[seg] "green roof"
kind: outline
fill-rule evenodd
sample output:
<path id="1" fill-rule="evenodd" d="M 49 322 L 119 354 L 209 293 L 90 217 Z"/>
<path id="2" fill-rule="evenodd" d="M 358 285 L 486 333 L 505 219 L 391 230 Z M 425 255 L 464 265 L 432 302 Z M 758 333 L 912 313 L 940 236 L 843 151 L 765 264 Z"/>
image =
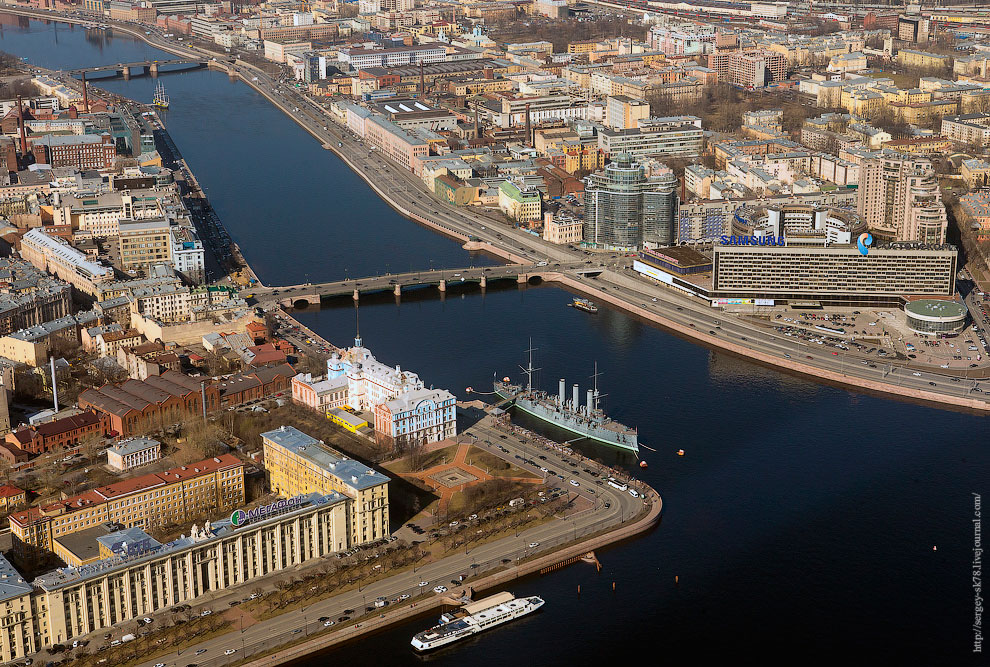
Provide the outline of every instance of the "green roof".
<path id="1" fill-rule="evenodd" d="M 953 319 L 965 316 L 967 312 L 966 306 L 956 301 L 951 300 L 931 299 L 922 299 L 907 303 L 904 308 L 908 314 L 928 317 L 951 318 Z"/>

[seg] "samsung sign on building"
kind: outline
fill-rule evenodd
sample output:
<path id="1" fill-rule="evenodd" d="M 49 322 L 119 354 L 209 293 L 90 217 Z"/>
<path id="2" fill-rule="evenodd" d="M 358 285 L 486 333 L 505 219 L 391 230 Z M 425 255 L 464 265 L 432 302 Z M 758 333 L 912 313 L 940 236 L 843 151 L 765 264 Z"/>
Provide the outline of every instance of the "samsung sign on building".
<path id="1" fill-rule="evenodd" d="M 303 504 L 304 499 L 303 495 L 292 498 L 279 500 L 273 503 L 248 510 L 237 509 L 231 515 L 230 519 L 234 528 L 239 528 L 259 519 L 263 519 L 275 514 L 280 514 Z"/>
<path id="2" fill-rule="evenodd" d="M 786 246 L 786 240 L 784 236 L 768 236 L 744 235 L 740 236 L 734 235 L 730 236 L 724 235 L 719 237 L 719 242 L 721 245 L 734 246 Z"/>

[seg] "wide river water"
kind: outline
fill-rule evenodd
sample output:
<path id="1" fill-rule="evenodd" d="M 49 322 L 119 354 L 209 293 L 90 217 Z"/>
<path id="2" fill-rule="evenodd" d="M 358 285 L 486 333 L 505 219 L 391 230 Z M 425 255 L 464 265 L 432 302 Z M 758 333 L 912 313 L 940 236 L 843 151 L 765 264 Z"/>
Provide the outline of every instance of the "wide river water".
<path id="1" fill-rule="evenodd" d="M 592 316 L 565 307 L 571 296 L 558 288 L 512 288 L 438 295 L 432 292 L 361 300 L 361 334 L 379 359 L 418 371 L 425 381 L 465 397 L 465 387 L 487 388 L 493 375 L 514 374 L 532 337 L 541 386 L 553 390 L 559 376 L 586 385 L 597 360 L 610 414 L 639 428 L 649 467 L 639 475 L 661 492 L 665 503 L 663 524 L 647 536 L 600 552 L 602 571 L 583 565 L 517 582 L 511 591 L 544 596 L 545 610 L 428 659 L 440 665 L 583 665 L 614 661 L 690 662 L 761 657 L 768 663 L 813 661 L 828 656 L 853 662 L 956 665 L 988 663 L 974 652 L 974 495 L 990 490 L 987 419 L 870 396 L 818 384 L 695 345 L 607 307 Z M 161 77 L 173 101 L 164 122 L 229 230 L 266 284 L 285 284 L 394 271 L 492 263 L 397 215 L 335 157 L 248 87 L 217 73 L 204 70 Z M 82 29 L 0 15 L 0 48 L 49 69 L 126 62 L 165 54 L 126 36 L 89 35 Z M 417 664 L 408 640 L 429 621 L 422 618 L 308 662 L 368 665 Z M 328 339 L 343 345 L 354 335 L 354 307 L 344 301 L 298 317 Z M 97 84 L 140 101 L 151 101 L 154 80 L 139 78 Z"/>

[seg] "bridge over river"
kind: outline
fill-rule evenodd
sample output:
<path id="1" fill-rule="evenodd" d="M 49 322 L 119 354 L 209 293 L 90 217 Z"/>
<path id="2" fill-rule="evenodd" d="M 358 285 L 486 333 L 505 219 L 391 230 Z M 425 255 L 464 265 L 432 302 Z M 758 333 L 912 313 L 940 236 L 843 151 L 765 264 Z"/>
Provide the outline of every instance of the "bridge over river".
<path id="1" fill-rule="evenodd" d="M 330 282 L 276 287 L 258 287 L 250 294 L 260 305 L 279 304 L 286 307 L 304 307 L 317 304 L 324 298 L 350 295 L 355 300 L 359 300 L 361 294 L 388 292 L 400 295 L 404 289 L 431 287 L 436 287 L 442 292 L 457 284 L 475 283 L 484 288 L 492 281 L 514 281 L 520 283 L 534 283 L 541 282 L 552 274 L 568 273 L 579 275 L 601 272 L 601 267 L 590 262 L 556 263 L 539 262 L 535 264 L 515 264 L 502 266 L 420 271 L 383 275 Z"/>
<path id="2" fill-rule="evenodd" d="M 90 80 L 112 78 L 121 76 L 126 80 L 134 76 L 147 75 L 156 76 L 161 73 L 185 71 L 202 68 L 209 65 L 208 59 L 173 59 L 169 60 L 153 60 L 69 69 L 64 72 L 72 76 L 84 77 Z M 106 76 L 93 77 L 92 74 L 106 74 Z M 141 72 L 133 72 L 137 68 Z"/>

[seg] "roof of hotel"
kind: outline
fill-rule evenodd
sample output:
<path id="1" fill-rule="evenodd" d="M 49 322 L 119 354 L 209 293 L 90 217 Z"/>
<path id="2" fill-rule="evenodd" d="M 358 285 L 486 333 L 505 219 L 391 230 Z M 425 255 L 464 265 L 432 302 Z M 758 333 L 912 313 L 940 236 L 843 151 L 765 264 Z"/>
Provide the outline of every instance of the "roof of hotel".
<path id="1" fill-rule="evenodd" d="M 0 602 L 31 593 L 33 588 L 7 560 L 1 553 L 0 556 Z"/>
<path id="2" fill-rule="evenodd" d="M 348 486 L 358 490 L 369 488 L 390 482 L 389 477 L 357 461 L 349 459 L 325 446 L 322 442 L 291 426 L 283 426 L 278 429 L 261 434 L 263 438 L 272 442 L 311 462 L 320 468 L 331 473 Z"/>
<path id="3" fill-rule="evenodd" d="M 190 547 L 226 537 L 242 528 L 233 526 L 229 517 L 212 523 L 208 529 L 204 526 L 202 531 L 162 544 L 147 535 L 143 530 L 132 528 L 110 534 L 98 539 L 116 555 L 85 566 L 60 568 L 47 573 L 34 580 L 33 585 L 48 591 L 82 582 L 116 569 L 137 564 L 152 558 L 158 558 L 181 551 Z M 300 497 L 300 503 L 284 512 L 268 515 L 249 524 L 253 527 L 259 526 L 310 510 L 314 507 L 346 501 L 343 495 L 335 493 L 325 495 L 311 493 Z M 0 573 L 4 572 L 1 566 L 6 562 L 0 554 Z M 20 579 L 26 589 L 30 593 L 31 585 Z M 0 600 L 2 600 L 3 583 L 0 579 Z"/>
<path id="4" fill-rule="evenodd" d="M 80 561 L 85 561 L 99 557 L 100 552 L 98 539 L 107 535 L 112 530 L 107 524 L 100 524 L 90 528 L 58 536 L 53 540 L 56 542 Z"/>

